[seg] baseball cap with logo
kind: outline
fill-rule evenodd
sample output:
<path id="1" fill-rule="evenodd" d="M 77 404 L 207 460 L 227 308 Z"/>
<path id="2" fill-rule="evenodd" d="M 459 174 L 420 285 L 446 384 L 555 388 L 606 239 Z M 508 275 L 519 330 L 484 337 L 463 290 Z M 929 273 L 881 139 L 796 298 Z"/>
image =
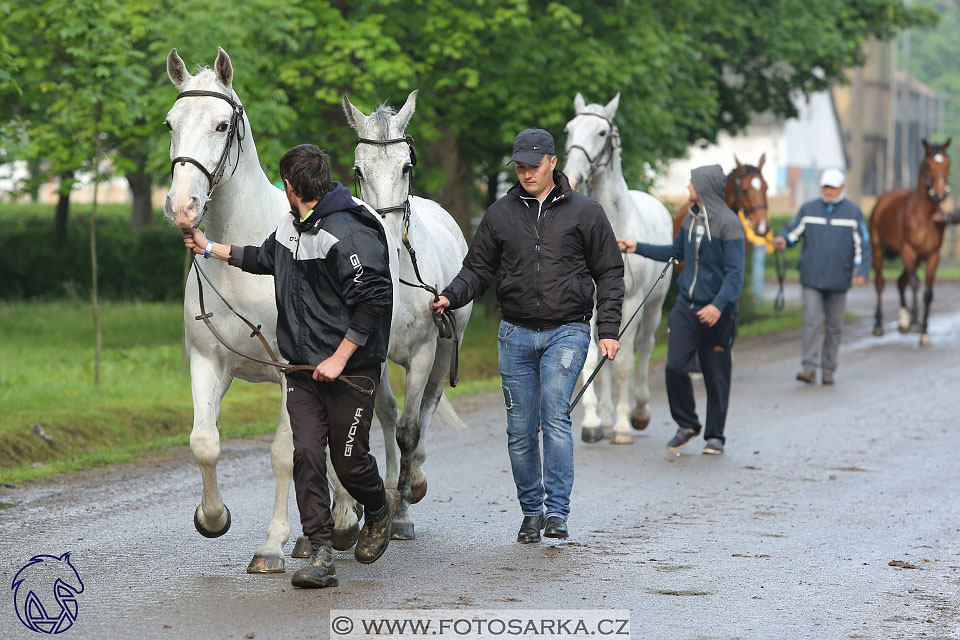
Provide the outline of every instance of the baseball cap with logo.
<path id="1" fill-rule="evenodd" d="M 516 136 L 513 146 L 513 153 L 507 164 L 517 161 L 527 164 L 537 164 L 544 155 L 556 155 L 554 139 L 550 133 L 541 129 L 525 129 Z"/>
<path id="2" fill-rule="evenodd" d="M 827 169 L 822 172 L 820 179 L 820 186 L 827 186 L 835 188 L 841 188 L 845 183 L 845 177 L 843 172 L 837 169 Z"/>

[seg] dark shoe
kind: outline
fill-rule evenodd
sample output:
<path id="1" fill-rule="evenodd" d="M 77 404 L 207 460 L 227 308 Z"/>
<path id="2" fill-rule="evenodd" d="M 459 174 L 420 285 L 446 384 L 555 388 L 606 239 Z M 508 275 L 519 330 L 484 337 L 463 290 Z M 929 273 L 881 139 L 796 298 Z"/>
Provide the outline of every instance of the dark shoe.
<path id="1" fill-rule="evenodd" d="M 372 521 L 369 511 L 365 518 L 364 525 L 359 535 L 355 548 L 355 559 L 359 562 L 365 564 L 373 563 L 383 555 L 389 543 L 392 531 L 392 525 L 401 499 L 396 489 L 387 489 L 386 494 L 386 503 L 382 515 Z"/>
<path id="2" fill-rule="evenodd" d="M 796 380 L 804 382 L 808 384 L 816 384 L 816 372 L 811 370 L 804 370 L 797 373 L 796 376 Z"/>
<path id="3" fill-rule="evenodd" d="M 724 452 L 724 443 L 718 438 L 711 438 L 706 440 L 706 445 L 702 452 L 705 455 L 722 455 Z"/>
<path id="4" fill-rule="evenodd" d="M 683 428 L 681 427 L 670 441 L 666 445 L 668 450 L 675 450 L 682 447 L 699 434 L 699 431 L 691 429 Z"/>
<path id="5" fill-rule="evenodd" d="M 826 386 L 833 385 L 835 382 L 834 377 L 832 373 L 823 372 L 821 380 L 823 385 L 828 385 Z"/>
<path id="6" fill-rule="evenodd" d="M 305 588 L 318 588 L 338 586 L 338 578 L 334 567 L 332 550 L 326 546 L 320 546 L 313 551 L 306 566 L 298 570 L 293 574 L 291 582 L 294 587 Z"/>
<path id="7" fill-rule="evenodd" d="M 534 516 L 524 516 L 518 533 L 517 540 L 520 543 L 533 543 L 540 542 L 541 538 L 541 531 L 544 527 L 544 516 L 542 513 Z"/>
<path id="8" fill-rule="evenodd" d="M 543 535 L 546 537 L 564 539 L 568 537 L 568 531 L 565 520 L 559 516 L 549 516 L 546 521 Z"/>

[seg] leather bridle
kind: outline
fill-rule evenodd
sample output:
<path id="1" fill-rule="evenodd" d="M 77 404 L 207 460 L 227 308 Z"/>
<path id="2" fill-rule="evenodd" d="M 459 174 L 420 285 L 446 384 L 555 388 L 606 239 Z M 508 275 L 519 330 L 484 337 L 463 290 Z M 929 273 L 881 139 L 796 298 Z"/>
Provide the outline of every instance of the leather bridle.
<path id="1" fill-rule="evenodd" d="M 768 209 L 767 203 L 758 204 L 748 208 L 744 208 L 741 184 L 741 179 L 751 176 L 759 176 L 762 180 L 762 173 L 759 168 L 751 167 L 746 167 L 743 174 L 735 177 L 734 184 L 734 189 L 736 200 L 736 211 L 743 211 L 744 215 L 748 217 L 754 211 L 760 209 Z"/>
<path id="2" fill-rule="evenodd" d="M 612 162 L 613 151 L 619 144 L 619 137 L 618 132 L 614 123 L 610 118 L 600 114 L 589 112 L 581 112 L 576 116 L 591 116 L 600 118 L 608 124 L 609 128 L 609 135 L 607 136 L 603 146 L 595 158 L 591 156 L 588 150 L 583 146 L 576 144 L 568 145 L 565 150 L 568 157 L 572 149 L 579 149 L 586 157 L 590 165 L 591 170 L 588 176 L 588 182 L 593 174 L 594 170 L 602 168 L 608 165 Z"/>
<path id="3" fill-rule="evenodd" d="M 238 145 L 237 160 L 233 165 L 231 176 L 235 173 L 242 150 L 242 141 L 245 137 L 245 126 L 243 118 L 244 110 L 242 104 L 225 94 L 213 91 L 199 90 L 190 90 L 179 93 L 175 101 L 185 97 L 213 97 L 221 99 L 230 104 L 232 111 L 231 117 L 227 132 L 227 138 L 224 148 L 216 165 L 211 172 L 205 166 L 194 158 L 186 156 L 178 156 L 171 161 L 171 180 L 177 163 L 183 166 L 187 163 L 194 165 L 204 174 L 208 181 L 209 186 L 203 208 L 195 226 L 201 222 L 214 191 L 222 178 L 229 160 L 230 152 L 235 138 Z"/>
<path id="4" fill-rule="evenodd" d="M 376 209 L 376 211 L 384 219 L 387 213 L 396 212 L 400 212 L 404 213 L 405 221 L 409 221 L 410 209 L 409 196 L 412 192 L 413 188 L 413 168 L 417 165 L 417 161 L 413 137 L 409 134 L 404 134 L 403 138 L 397 138 L 384 140 L 380 140 L 365 138 L 358 138 L 358 144 L 368 144 L 382 146 L 400 143 L 407 143 L 410 155 L 410 168 L 408 176 L 408 195 L 403 204 L 384 208 Z M 362 193 L 359 173 L 355 172 L 354 180 L 355 192 L 356 196 L 362 200 Z"/>
<path id="5" fill-rule="evenodd" d="M 930 175 L 930 165 L 927 163 L 925 158 L 921 165 L 921 170 L 927 190 L 927 194 L 934 203 L 939 205 L 941 203 L 949 196 L 951 189 L 949 185 L 945 185 L 945 192 L 943 195 L 937 194 L 934 188 L 933 181 Z"/>

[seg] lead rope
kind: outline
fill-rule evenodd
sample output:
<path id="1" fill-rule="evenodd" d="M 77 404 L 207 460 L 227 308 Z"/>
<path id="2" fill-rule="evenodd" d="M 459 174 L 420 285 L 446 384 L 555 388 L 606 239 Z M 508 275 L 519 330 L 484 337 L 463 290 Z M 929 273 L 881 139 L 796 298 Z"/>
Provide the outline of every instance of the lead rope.
<path id="1" fill-rule="evenodd" d="M 198 285 L 198 295 L 201 314 L 195 317 L 196 321 L 201 319 L 213 335 L 228 350 L 244 358 L 264 365 L 276 367 L 285 375 L 298 371 L 314 371 L 316 367 L 309 365 L 296 365 L 279 361 L 267 342 L 261 331 L 261 325 L 255 325 L 242 315 L 229 303 L 199 266 L 194 255 L 192 259 Z M 268 354 L 270 361 L 260 359 L 241 352 L 229 344 L 218 331 L 210 320 L 214 313 L 205 311 L 202 281 L 201 275 L 230 310 L 248 326 L 253 330 L 249 337 L 257 336 Z M 370 378 L 366 376 L 339 375 L 337 379 L 359 392 L 371 396 L 375 394 L 377 384 Z M 370 383 L 367 387 L 360 386 L 364 382 Z"/>

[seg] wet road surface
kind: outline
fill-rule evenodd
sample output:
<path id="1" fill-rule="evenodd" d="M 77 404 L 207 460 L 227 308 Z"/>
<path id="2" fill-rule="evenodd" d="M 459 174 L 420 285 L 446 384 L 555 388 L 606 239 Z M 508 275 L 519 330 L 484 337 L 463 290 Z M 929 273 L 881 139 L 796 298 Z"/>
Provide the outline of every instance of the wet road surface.
<path id="1" fill-rule="evenodd" d="M 191 518 L 200 498 L 200 475 L 187 449 L 181 448 L 144 462 L 73 474 L 53 481 L 0 490 L 0 526 L 0 581 L 7 584 L 32 555 L 69 552 L 85 586 L 76 623 L 62 638 L 326 638 L 330 609 L 408 608 L 563 609 L 629 609 L 634 638 L 960 638 L 960 505 L 956 445 L 960 380 L 960 284 L 939 284 L 930 331 L 934 346 L 920 349 L 918 336 L 896 334 L 894 292 L 886 290 L 887 336 L 871 337 L 873 294 L 868 288 L 852 293 L 836 387 L 805 386 L 794 381 L 800 350 L 798 332 L 742 341 L 736 345 L 727 452 L 719 457 L 701 455 L 702 437 L 672 455 L 663 446 L 673 433 L 659 366 L 653 367 L 653 423 L 628 446 L 576 443 L 576 474 L 568 541 L 521 545 L 514 541 L 521 517 L 506 455 L 505 416 L 499 391 L 454 402 L 471 431 L 436 429 L 429 436 L 427 497 L 411 510 L 419 538 L 393 544 L 376 565 L 359 565 L 349 552 L 336 552 L 339 588 L 313 591 L 292 589 L 289 575 L 305 561 L 287 558 L 287 574 L 246 575 L 246 564 L 263 539 L 274 496 L 267 438 L 225 441 L 219 467 L 221 490 L 234 518 L 230 532 L 213 541 L 196 534 Z M 0 638 L 33 638 L 16 617 L 11 590 L 0 592 Z M 291 490 L 291 530 L 300 531 Z M 701 384 L 696 384 L 701 417 L 704 406 Z M 800 292 L 790 289 L 787 301 L 797 304 Z M 894 560 L 915 568 L 890 566 Z"/>

